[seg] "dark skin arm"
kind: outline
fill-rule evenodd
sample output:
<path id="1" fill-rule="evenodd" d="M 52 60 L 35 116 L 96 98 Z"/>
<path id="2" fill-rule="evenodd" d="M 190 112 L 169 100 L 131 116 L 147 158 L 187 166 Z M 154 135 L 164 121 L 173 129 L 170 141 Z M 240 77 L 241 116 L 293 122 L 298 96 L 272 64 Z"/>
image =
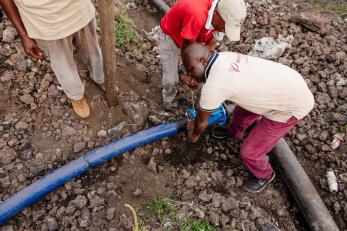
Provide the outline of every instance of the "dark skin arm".
<path id="1" fill-rule="evenodd" d="M 37 45 L 35 41 L 29 37 L 24 26 L 19 14 L 18 9 L 13 0 L 0 0 L 0 5 L 16 29 L 21 39 L 23 47 L 26 53 L 31 56 L 35 58 L 42 58 L 43 54 L 43 52 Z"/>
<path id="2" fill-rule="evenodd" d="M 188 131 L 188 135 L 191 141 L 191 142 L 196 143 L 200 136 L 205 130 L 208 125 L 208 118 L 210 117 L 211 113 L 212 112 L 203 111 L 199 108 L 197 111 L 197 115 L 194 121 L 188 122 L 187 127 Z"/>

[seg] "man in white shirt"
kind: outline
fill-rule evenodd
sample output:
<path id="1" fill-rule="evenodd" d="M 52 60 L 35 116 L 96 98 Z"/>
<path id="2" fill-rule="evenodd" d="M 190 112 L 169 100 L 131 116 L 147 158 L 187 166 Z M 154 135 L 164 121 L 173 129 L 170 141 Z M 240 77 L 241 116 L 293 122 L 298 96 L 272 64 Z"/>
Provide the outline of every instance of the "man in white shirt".
<path id="1" fill-rule="evenodd" d="M 257 120 L 259 120 L 245 138 L 240 150 L 241 158 L 254 177 L 245 183 L 244 188 L 250 192 L 258 192 L 262 190 L 274 179 L 275 175 L 266 155 L 271 151 L 279 139 L 285 135 L 296 123 L 310 112 L 314 105 L 314 98 L 306 83 L 300 74 L 294 70 L 284 65 L 263 59 L 230 52 L 213 53 L 207 47 L 200 44 L 192 44 L 184 50 L 182 58 L 188 74 L 181 77 L 182 81 L 194 90 L 200 83 L 204 83 L 201 93 L 200 106 L 195 121 L 188 124 L 189 136 L 192 142 L 196 142 L 207 126 L 208 119 L 212 111 L 216 109 L 226 100 L 233 102 L 237 105 L 233 112 L 232 120 L 228 127 L 227 132 L 230 137 L 242 140 L 245 130 Z"/>
<path id="2" fill-rule="evenodd" d="M 50 58 L 51 65 L 54 72 L 65 93 L 71 101 L 75 113 L 82 118 L 87 118 L 90 114 L 90 109 L 87 101 L 84 96 L 84 87 L 79 76 L 75 62 L 73 58 L 73 50 L 72 39 L 76 38 L 82 59 L 88 66 L 91 77 L 105 92 L 103 62 L 101 52 L 98 42 L 96 31 L 95 10 L 90 0 L 0 0 L 0 4 L 3 9 L 17 30 L 22 42 L 25 52 L 29 55 L 35 58 L 42 58 L 44 53 Z"/>

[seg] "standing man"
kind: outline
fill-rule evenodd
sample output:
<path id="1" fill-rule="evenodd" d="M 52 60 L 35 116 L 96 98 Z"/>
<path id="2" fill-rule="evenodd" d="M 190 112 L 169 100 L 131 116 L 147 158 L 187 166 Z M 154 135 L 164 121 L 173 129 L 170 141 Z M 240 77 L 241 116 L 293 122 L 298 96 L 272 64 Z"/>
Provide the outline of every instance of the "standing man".
<path id="1" fill-rule="evenodd" d="M 214 50 L 218 41 L 222 40 L 225 32 L 228 38 L 232 41 L 239 41 L 241 25 L 246 15 L 246 8 L 244 0 L 178 0 L 165 15 L 161 22 L 161 29 L 159 38 L 160 44 L 160 59 L 162 64 L 163 72 L 162 82 L 163 86 L 162 94 L 163 96 L 163 106 L 165 110 L 170 110 L 173 106 L 173 101 L 177 92 L 176 85 L 178 82 L 178 68 L 179 56 L 185 47 L 192 43 L 196 42 L 206 44 L 210 50 Z"/>
<path id="2" fill-rule="evenodd" d="M 183 82 L 194 90 L 202 82 L 204 83 L 201 94 L 200 107 L 194 122 L 188 125 L 188 133 L 192 142 L 196 142 L 207 126 L 209 117 L 212 111 L 216 109 L 226 100 L 232 101 L 237 105 L 233 112 L 232 121 L 228 126 L 227 134 L 232 138 L 244 140 L 240 150 L 241 157 L 244 163 L 254 177 L 243 184 L 248 192 L 258 192 L 262 190 L 275 178 L 275 174 L 268 160 L 267 153 L 273 149 L 279 139 L 289 132 L 291 128 L 311 111 L 314 105 L 314 98 L 306 83 L 300 74 L 294 70 L 284 65 L 263 59 L 230 52 L 213 53 L 206 46 L 199 44 L 192 44 L 184 50 L 182 58 L 188 74 L 181 77 Z M 260 119 L 251 130 L 247 137 L 244 137 L 244 131 L 258 119 Z"/>
<path id="3" fill-rule="evenodd" d="M 98 42 L 96 30 L 95 10 L 90 0 L 0 0 L 0 5 L 7 15 L 17 30 L 22 42 L 25 52 L 29 55 L 35 58 L 42 58 L 44 53 L 49 57 L 52 68 L 67 97 L 70 98 L 75 113 L 82 118 L 87 118 L 90 114 L 90 109 L 87 101 L 84 95 L 84 86 L 79 76 L 75 62 L 73 58 L 73 49 L 72 40 L 76 37 L 81 56 L 88 66 L 91 77 L 105 92 L 103 63 L 101 51 Z"/>

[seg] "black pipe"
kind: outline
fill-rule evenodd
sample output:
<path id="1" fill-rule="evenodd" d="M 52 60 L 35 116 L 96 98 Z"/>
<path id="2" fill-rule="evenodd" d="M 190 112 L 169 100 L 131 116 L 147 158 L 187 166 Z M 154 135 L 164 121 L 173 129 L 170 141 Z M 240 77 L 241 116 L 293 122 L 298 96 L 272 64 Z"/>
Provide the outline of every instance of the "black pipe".
<path id="1" fill-rule="evenodd" d="M 281 172 L 287 184 L 299 207 L 301 211 L 305 217 L 312 230 L 317 231 L 339 231 L 339 229 L 334 221 L 315 188 L 294 154 L 284 139 L 282 138 L 273 150 L 273 156 L 276 162 L 279 166 Z"/>
<path id="2" fill-rule="evenodd" d="M 160 12 L 165 14 L 168 10 L 169 12 L 170 7 L 163 1 L 159 0 L 149 0 L 149 2 L 157 8 Z"/>

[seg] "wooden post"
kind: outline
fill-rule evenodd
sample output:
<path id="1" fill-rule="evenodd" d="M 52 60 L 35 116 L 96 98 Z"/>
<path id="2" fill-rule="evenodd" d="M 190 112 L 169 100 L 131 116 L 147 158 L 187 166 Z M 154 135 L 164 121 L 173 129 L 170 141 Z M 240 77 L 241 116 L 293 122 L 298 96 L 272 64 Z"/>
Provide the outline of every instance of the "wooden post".
<path id="1" fill-rule="evenodd" d="M 113 106 L 117 104 L 117 97 L 119 89 L 118 89 L 116 81 L 116 64 L 115 41 L 115 9 L 114 0 L 99 0 L 99 12 L 101 31 L 101 41 L 103 57 L 104 70 L 105 74 L 106 94 L 106 99 L 109 105 L 109 106 Z"/>

